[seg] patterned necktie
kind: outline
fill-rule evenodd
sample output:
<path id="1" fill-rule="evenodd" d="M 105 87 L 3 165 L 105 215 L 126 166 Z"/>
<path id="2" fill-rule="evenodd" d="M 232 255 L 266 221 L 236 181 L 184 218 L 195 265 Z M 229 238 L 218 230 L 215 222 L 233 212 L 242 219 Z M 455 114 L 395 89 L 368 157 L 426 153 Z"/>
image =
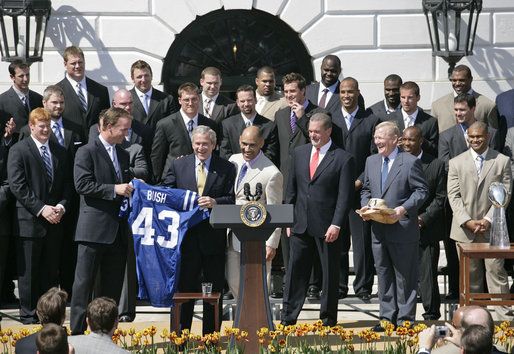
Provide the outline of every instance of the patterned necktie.
<path id="1" fill-rule="evenodd" d="M 353 116 L 350 114 L 345 117 L 345 122 L 348 130 L 350 130 L 352 122 L 353 122 Z"/>
<path id="2" fill-rule="evenodd" d="M 238 178 L 236 188 L 239 188 L 240 183 L 241 183 L 245 176 L 247 171 L 248 167 L 246 163 L 244 163 L 241 168 Z"/>
<path id="3" fill-rule="evenodd" d="M 252 126 L 252 122 L 248 120 L 245 122 L 245 126 L 248 127 Z"/>
<path id="4" fill-rule="evenodd" d="M 148 115 L 149 108 L 147 99 L 148 97 L 148 95 L 147 94 L 143 94 L 142 96 L 141 94 L 141 98 L 143 105 L 143 107 L 147 115 Z"/>
<path id="5" fill-rule="evenodd" d="M 188 131 L 191 138 L 193 130 L 194 128 L 194 121 L 191 119 L 188 123 Z"/>
<path id="6" fill-rule="evenodd" d="M 52 166 L 49 154 L 48 155 L 47 147 L 43 145 L 40 149 L 41 149 L 41 155 L 44 163 L 47 176 L 50 183 L 51 184 L 53 180 L 53 175 Z"/>
<path id="7" fill-rule="evenodd" d="M 197 179 L 198 195 L 202 195 L 203 193 L 206 181 L 205 166 L 205 164 L 202 160 L 197 166 Z"/>
<path id="8" fill-rule="evenodd" d="M 296 125 L 297 117 L 295 112 L 293 111 L 291 111 L 290 120 L 290 124 L 291 130 L 293 134 L 296 132 Z"/>
<path id="9" fill-rule="evenodd" d="M 55 122 L 53 125 L 52 130 L 58 141 L 61 146 L 64 146 L 65 142 L 62 134 L 61 131 L 60 123 L 59 122 Z"/>
<path id="10" fill-rule="evenodd" d="M 317 147 L 311 159 L 310 164 L 310 176 L 311 180 L 312 180 L 315 174 L 319 161 L 319 157 L 320 149 L 318 148 Z"/>
<path id="11" fill-rule="evenodd" d="M 121 173 L 119 167 L 119 163 L 118 165 L 116 150 L 112 146 L 108 146 L 108 151 L 114 167 L 118 183 L 119 182 L 121 182 Z"/>
<path id="12" fill-rule="evenodd" d="M 88 111 L 87 110 L 87 102 L 83 92 L 82 91 L 80 82 L 79 84 L 78 82 L 76 86 L 77 88 L 77 94 L 81 105 L 84 112 Z"/>
<path id="13" fill-rule="evenodd" d="M 27 113 L 27 116 L 30 112 L 30 108 L 28 98 L 27 96 L 23 96 L 22 98 L 22 102 L 26 113 Z"/>
<path id="14" fill-rule="evenodd" d="M 206 100 L 205 98 L 204 112 L 205 116 L 209 118 L 213 117 L 212 116 L 211 111 L 211 107 L 212 99 L 208 98 Z"/>
<path id="15" fill-rule="evenodd" d="M 478 176 L 479 178 L 481 177 L 481 173 L 483 166 L 484 161 L 484 157 L 482 155 L 478 155 L 476 158 L 477 164 L 476 164 Z"/>
<path id="16" fill-rule="evenodd" d="M 329 90 L 326 87 L 323 91 L 323 93 L 319 101 L 318 107 L 319 106 L 321 108 L 325 108 L 326 104 L 326 100 L 327 96 Z"/>
<path id="17" fill-rule="evenodd" d="M 388 168 L 389 158 L 385 156 L 382 168 L 381 177 L 381 187 L 382 193 L 387 179 L 388 173 Z"/>

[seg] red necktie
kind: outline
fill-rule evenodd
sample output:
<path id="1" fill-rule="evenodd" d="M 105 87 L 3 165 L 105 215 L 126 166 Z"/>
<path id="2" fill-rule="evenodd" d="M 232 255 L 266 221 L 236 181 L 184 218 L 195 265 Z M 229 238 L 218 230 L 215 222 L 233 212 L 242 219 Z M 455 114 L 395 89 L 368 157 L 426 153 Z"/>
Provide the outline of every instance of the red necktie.
<path id="1" fill-rule="evenodd" d="M 318 148 L 316 148 L 316 150 L 313 155 L 310 162 L 310 178 L 312 179 L 316 171 L 318 165 L 319 159 L 319 153 L 320 149 Z"/>

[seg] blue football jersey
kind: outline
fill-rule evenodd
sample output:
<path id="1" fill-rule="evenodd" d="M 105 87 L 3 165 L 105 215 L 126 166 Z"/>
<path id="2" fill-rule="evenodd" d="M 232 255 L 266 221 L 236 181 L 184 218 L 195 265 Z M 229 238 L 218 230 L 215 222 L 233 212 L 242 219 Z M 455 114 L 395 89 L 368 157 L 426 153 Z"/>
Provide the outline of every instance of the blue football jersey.
<path id="1" fill-rule="evenodd" d="M 209 217 L 209 211 L 198 206 L 198 196 L 196 192 L 186 190 L 163 187 L 151 186 L 138 180 L 133 180 L 134 191 L 131 202 L 131 209 L 128 220 L 132 230 L 136 260 L 136 266 L 139 289 L 138 296 L 142 299 L 148 299 L 154 307 L 167 307 L 172 306 L 172 297 L 178 284 L 178 279 L 180 272 L 180 245 L 188 229 Z"/>

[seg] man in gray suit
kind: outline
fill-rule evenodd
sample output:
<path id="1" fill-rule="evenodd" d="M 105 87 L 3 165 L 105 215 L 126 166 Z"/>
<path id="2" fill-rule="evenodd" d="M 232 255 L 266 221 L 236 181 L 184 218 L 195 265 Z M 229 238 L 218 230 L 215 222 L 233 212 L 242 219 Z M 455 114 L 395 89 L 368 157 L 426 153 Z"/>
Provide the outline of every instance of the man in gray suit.
<path id="1" fill-rule="evenodd" d="M 374 141 L 379 153 L 367 158 L 364 174 L 364 180 L 361 192 L 361 201 L 362 211 L 367 211 L 370 198 L 379 198 L 385 200 L 387 206 L 394 209 L 395 214 L 391 215 L 392 224 L 383 224 L 372 220 L 372 247 L 378 279 L 378 294 L 380 305 L 380 319 L 399 325 L 408 320 L 412 322 L 415 318 L 418 276 L 418 253 L 420 233 L 418 223 L 418 210 L 423 204 L 428 195 L 428 187 L 424 177 L 420 160 L 409 153 L 399 151 L 398 146 L 400 135 L 399 129 L 394 122 L 386 121 L 376 126 L 374 137 Z M 374 327 L 374 331 L 383 331 L 383 327 L 379 324 Z M 369 216 L 363 215 L 363 220 L 369 220 Z"/>
<path id="2" fill-rule="evenodd" d="M 382 121 L 389 120 L 389 115 L 394 112 L 398 112 L 402 107 L 400 103 L 400 87 L 403 83 L 402 79 L 399 75 L 393 74 L 389 74 L 384 80 L 384 99 L 377 102 L 368 108 L 375 116 L 379 117 Z"/>
<path id="3" fill-rule="evenodd" d="M 256 87 L 256 95 L 257 101 L 255 106 L 257 113 L 273 121 L 275 118 L 275 114 L 278 110 L 287 106 L 287 103 L 285 99 L 282 95 L 275 91 L 275 74 L 273 68 L 265 66 L 258 70 L 255 81 Z"/>
<path id="4" fill-rule="evenodd" d="M 112 340 L 112 336 L 118 325 L 118 314 L 116 302 L 110 298 L 104 297 L 100 297 L 93 300 L 88 306 L 86 320 L 91 331 L 90 335 L 82 335 L 72 336 L 68 338 L 69 343 L 74 347 L 77 354 L 81 353 L 88 354 L 102 354 L 106 353 L 115 354 L 124 354 L 129 352 L 117 346 Z"/>

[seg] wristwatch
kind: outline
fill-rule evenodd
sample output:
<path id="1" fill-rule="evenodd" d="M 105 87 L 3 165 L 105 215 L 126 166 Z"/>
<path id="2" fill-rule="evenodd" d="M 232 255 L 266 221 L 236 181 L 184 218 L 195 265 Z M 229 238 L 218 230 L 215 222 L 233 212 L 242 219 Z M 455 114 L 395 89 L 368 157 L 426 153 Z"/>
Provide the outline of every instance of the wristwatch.
<path id="1" fill-rule="evenodd" d="M 418 354 L 430 354 L 431 351 L 432 350 L 424 347 L 421 347 L 418 352 Z"/>

